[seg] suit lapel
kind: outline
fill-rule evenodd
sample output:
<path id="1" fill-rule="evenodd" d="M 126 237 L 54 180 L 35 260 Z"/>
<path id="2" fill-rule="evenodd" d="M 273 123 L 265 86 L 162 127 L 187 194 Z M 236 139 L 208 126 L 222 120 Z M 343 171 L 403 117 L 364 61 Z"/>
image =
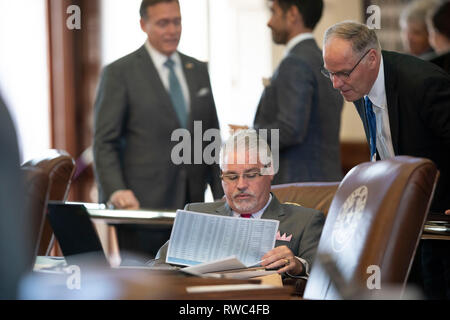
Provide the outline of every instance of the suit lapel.
<path id="1" fill-rule="evenodd" d="M 360 99 L 354 102 L 354 103 L 358 113 L 359 113 L 361 119 L 363 124 L 364 129 L 366 136 L 366 138 L 368 142 L 370 141 L 368 127 L 368 123 L 367 116 L 363 99 Z"/>
<path id="2" fill-rule="evenodd" d="M 385 86 L 387 101 L 390 128 L 391 132 L 392 142 L 395 155 L 399 154 L 398 149 L 398 133 L 399 127 L 398 106 L 399 108 L 398 100 L 397 81 L 395 77 L 390 59 L 390 57 L 383 51 L 384 70 L 385 76 Z"/>
<path id="3" fill-rule="evenodd" d="M 216 212 L 218 215 L 227 216 L 232 216 L 232 211 L 228 204 L 225 201 L 224 204 L 216 208 Z"/>
<path id="4" fill-rule="evenodd" d="M 272 194 L 272 199 L 269 205 L 261 217 L 261 218 L 266 219 L 271 219 L 280 220 L 280 217 L 284 215 L 285 214 L 284 209 L 276 197 Z"/>
<path id="5" fill-rule="evenodd" d="M 155 89 L 151 91 L 155 92 L 159 96 L 158 100 L 162 101 L 167 105 L 172 107 L 173 109 L 169 94 L 168 95 L 167 91 L 164 86 L 157 70 L 145 47 L 146 46 L 142 46 L 138 52 L 139 63 L 141 67 L 140 69 L 143 73 L 143 79 L 148 79 L 149 83 L 149 88 Z"/>
<path id="6" fill-rule="evenodd" d="M 144 44 L 138 51 L 138 62 L 140 67 L 139 70 L 143 73 L 141 78 L 146 80 L 143 80 L 148 82 L 149 93 L 157 95 L 158 99 L 164 106 L 161 110 L 161 112 L 169 112 L 172 119 L 180 126 L 179 120 L 171 101 L 169 94 L 166 89 L 152 60 Z"/>

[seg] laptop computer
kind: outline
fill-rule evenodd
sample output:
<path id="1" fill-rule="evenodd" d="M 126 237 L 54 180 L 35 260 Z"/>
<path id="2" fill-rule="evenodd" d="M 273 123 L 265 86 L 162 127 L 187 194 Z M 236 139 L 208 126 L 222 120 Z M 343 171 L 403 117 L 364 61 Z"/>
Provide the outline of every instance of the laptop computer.
<path id="1" fill-rule="evenodd" d="M 94 226 L 90 218 L 86 207 L 82 204 L 67 204 L 63 202 L 49 201 L 48 206 L 48 218 L 56 238 L 58 241 L 67 264 L 89 264 L 96 267 L 111 267 L 105 255 L 99 238 Z"/>
<path id="2" fill-rule="evenodd" d="M 53 201 L 49 201 L 48 206 L 48 218 L 56 238 L 58 241 L 66 261 L 68 265 L 75 265 L 99 268 L 110 268 L 111 266 L 105 254 L 100 240 L 91 218 L 89 211 L 100 211 L 102 205 L 69 202 Z M 146 269 L 166 271 L 179 269 L 166 266 L 156 267 L 152 267 L 140 261 L 138 256 L 137 258 L 127 262 L 116 268 L 127 269 Z"/>

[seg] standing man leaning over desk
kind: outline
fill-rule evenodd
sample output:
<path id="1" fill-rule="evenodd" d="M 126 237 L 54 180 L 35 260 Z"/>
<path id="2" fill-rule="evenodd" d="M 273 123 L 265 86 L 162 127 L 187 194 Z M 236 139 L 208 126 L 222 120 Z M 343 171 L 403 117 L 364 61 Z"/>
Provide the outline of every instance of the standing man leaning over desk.
<path id="1" fill-rule="evenodd" d="M 225 193 L 225 202 L 221 201 L 210 203 L 196 203 L 187 205 L 184 210 L 227 216 L 233 216 L 237 218 L 266 219 L 272 219 L 280 221 L 279 228 L 279 236 L 275 244 L 275 248 L 266 253 L 263 257 L 262 267 L 271 268 L 279 268 L 278 273 L 285 273 L 291 277 L 308 275 L 313 262 L 325 219 L 324 214 L 316 210 L 290 204 L 281 204 L 275 196 L 270 191 L 274 173 L 273 161 L 270 149 L 266 142 L 257 135 L 255 130 L 240 130 L 232 136 L 222 148 L 220 156 L 222 185 Z M 154 265 L 165 263 L 168 246 L 168 241 L 159 251 Z M 269 160 L 263 166 L 263 159 Z"/>
<path id="2" fill-rule="evenodd" d="M 143 0 L 140 7 L 141 27 L 148 37 L 146 43 L 136 51 L 106 66 L 102 74 L 95 105 L 94 150 L 95 172 L 99 188 L 100 202 L 110 202 L 115 208 L 130 209 L 148 208 L 166 210 L 173 210 L 184 207 L 187 202 L 203 201 L 207 184 L 210 184 L 215 198 L 220 198 L 223 194 L 220 188 L 219 169 L 217 165 L 195 164 L 175 165 L 171 159 L 172 148 L 180 142 L 171 140 L 171 136 L 175 129 L 183 128 L 188 129 L 194 141 L 193 127 L 194 121 L 201 121 L 203 132 L 211 128 L 219 128 L 218 121 L 206 64 L 178 52 L 177 48 L 181 34 L 181 14 L 178 0 Z M 144 246 L 152 241 L 143 234 L 136 239 L 132 240 L 139 231 L 137 226 L 124 236 L 124 226 L 120 226 L 118 233 L 120 248 L 134 251 L 136 246 Z"/>
<path id="3" fill-rule="evenodd" d="M 324 39 L 324 75 L 331 79 L 334 87 L 338 89 L 346 100 L 354 103 L 363 123 L 370 148 L 372 161 L 389 158 L 398 155 L 406 155 L 431 159 L 441 172 L 430 211 L 444 214 L 450 207 L 450 76 L 437 66 L 412 56 L 386 51 L 382 51 L 375 32 L 362 24 L 354 22 L 342 22 L 331 27 L 326 31 Z M 423 275 L 427 296 L 434 298 L 450 298 L 450 241 L 424 240 L 422 249 Z"/>
<path id="4" fill-rule="evenodd" d="M 254 129 L 279 129 L 280 138 L 279 143 L 279 171 L 274 180 L 274 184 L 308 181 L 338 181 L 342 179 L 339 137 L 341 115 L 343 100 L 338 91 L 319 73 L 323 64 L 322 53 L 315 40 L 312 33 L 322 14 L 323 8 L 323 0 L 273 0 L 271 8 L 272 14 L 268 25 L 272 32 L 273 41 L 277 44 L 286 44 L 285 56 L 274 73 L 269 85 L 266 86 L 259 103 L 254 121 Z"/>

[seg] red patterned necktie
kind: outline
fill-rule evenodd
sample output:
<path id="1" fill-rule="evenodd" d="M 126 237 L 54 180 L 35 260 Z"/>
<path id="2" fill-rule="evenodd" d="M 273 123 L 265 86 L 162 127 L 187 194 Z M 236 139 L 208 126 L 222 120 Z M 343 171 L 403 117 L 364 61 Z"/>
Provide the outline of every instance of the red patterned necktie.
<path id="1" fill-rule="evenodd" d="M 241 214 L 239 215 L 243 218 L 249 218 L 253 215 L 251 214 Z"/>

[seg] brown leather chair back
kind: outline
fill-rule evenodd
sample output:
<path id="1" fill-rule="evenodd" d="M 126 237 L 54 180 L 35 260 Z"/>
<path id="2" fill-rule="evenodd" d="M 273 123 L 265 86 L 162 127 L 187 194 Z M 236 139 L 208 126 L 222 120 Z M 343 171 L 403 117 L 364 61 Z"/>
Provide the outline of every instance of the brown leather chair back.
<path id="1" fill-rule="evenodd" d="M 388 160 L 360 164 L 351 170 L 345 177 L 340 185 L 332 202 L 323 230 L 317 251 L 317 255 L 303 296 L 308 299 L 332 299 L 383 296 L 384 290 L 393 285 L 403 290 L 407 279 L 426 218 L 439 174 L 434 164 L 429 160 L 404 156 L 400 156 Z M 377 273 L 381 289 L 377 289 Z M 328 263 L 320 258 L 327 257 Z"/>
<path id="2" fill-rule="evenodd" d="M 23 164 L 24 167 L 37 167 L 43 169 L 45 173 L 49 176 L 51 185 L 50 190 L 50 196 L 49 200 L 65 201 L 68 195 L 73 175 L 75 171 L 75 161 L 67 152 L 63 150 L 50 149 L 40 156 L 33 159 Z"/>
<path id="3" fill-rule="evenodd" d="M 306 207 L 316 209 L 323 212 L 325 215 L 327 214 L 333 198 L 339 185 L 339 182 L 307 182 L 303 183 L 296 183 L 273 185 L 271 189 L 272 193 L 276 196 L 281 203 L 294 203 Z"/>
<path id="4" fill-rule="evenodd" d="M 50 187 L 48 175 L 40 168 L 26 167 L 22 167 L 21 169 L 23 173 L 25 185 L 24 186 L 25 190 L 24 205 L 26 221 L 29 225 L 30 234 L 27 238 L 30 242 L 30 246 L 32 249 L 32 262 L 38 253 L 42 231 L 45 219 L 45 215 L 47 208 L 47 204 L 49 193 L 49 187 Z"/>
<path id="5" fill-rule="evenodd" d="M 66 201 L 69 193 L 70 187 L 75 170 L 75 161 L 67 152 L 63 150 L 50 149 L 41 155 L 23 164 L 22 167 L 33 167 L 42 169 L 49 178 L 50 189 L 49 196 L 49 200 L 62 201 Z M 48 255 L 49 253 L 50 246 L 52 246 L 52 238 L 53 232 L 47 218 L 45 219 L 44 228 L 42 234 L 41 244 L 39 250 L 39 255 Z"/>

